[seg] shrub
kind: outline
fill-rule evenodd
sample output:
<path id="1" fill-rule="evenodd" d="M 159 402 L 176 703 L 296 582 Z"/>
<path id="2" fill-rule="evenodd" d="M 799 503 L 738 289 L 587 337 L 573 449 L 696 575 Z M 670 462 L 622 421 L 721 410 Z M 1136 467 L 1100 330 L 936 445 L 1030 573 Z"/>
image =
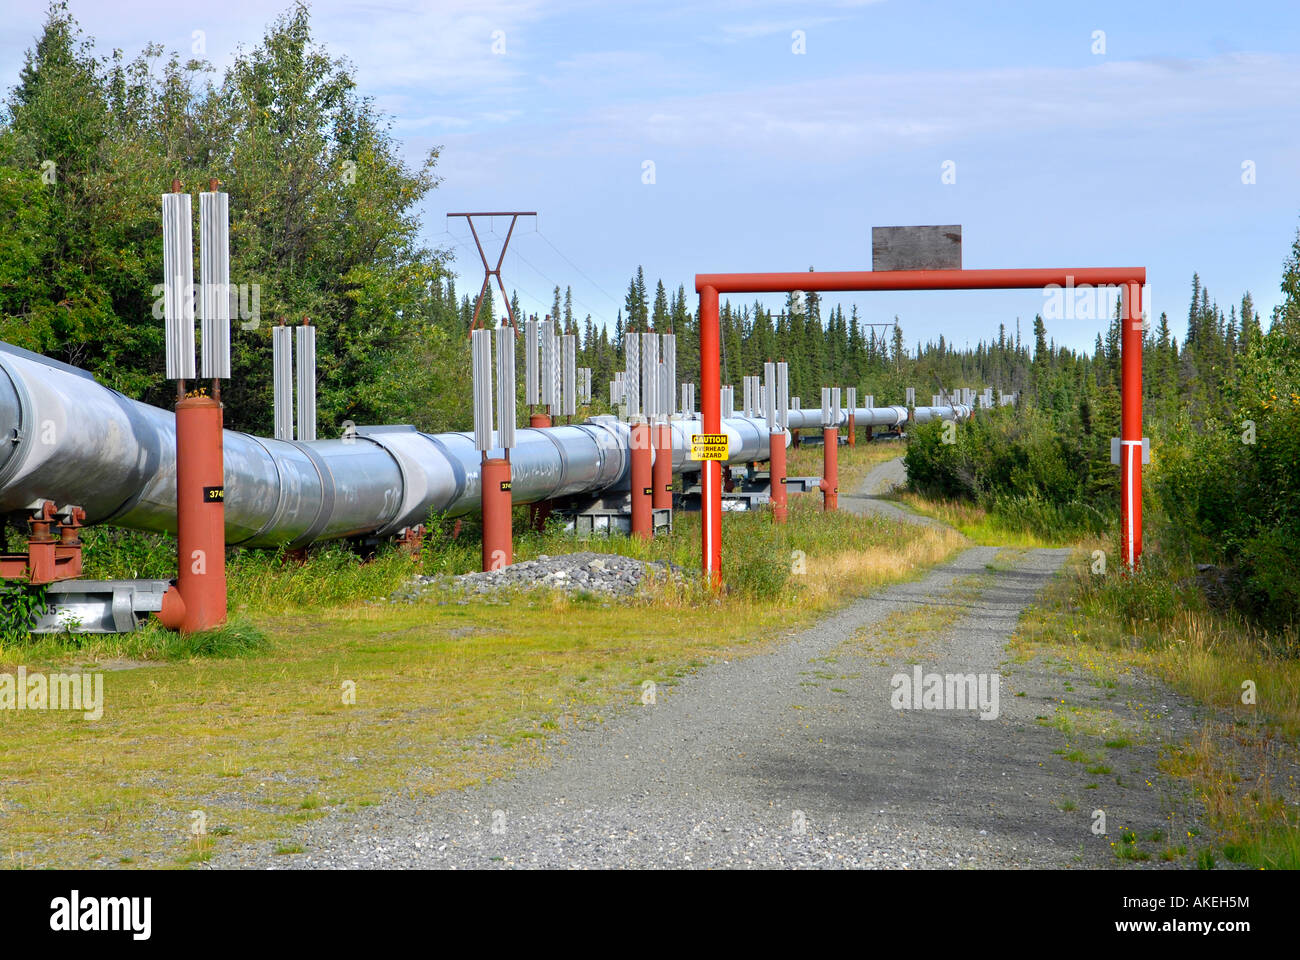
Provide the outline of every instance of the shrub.
<path id="1" fill-rule="evenodd" d="M 1032 406 L 1019 410 L 1006 407 L 984 412 L 956 428 L 955 443 L 942 442 L 951 427 L 937 421 L 917 426 L 910 432 L 906 463 L 910 487 L 924 495 L 948 499 L 973 500 L 996 516 L 1004 527 L 1064 537 L 1102 534 L 1117 514 L 1112 492 L 1089 482 L 1096 438 L 1084 433 L 1073 421 L 1059 424 Z"/>
<path id="2" fill-rule="evenodd" d="M 1239 572 L 1245 584 L 1239 599 L 1245 613 L 1267 626 L 1282 628 L 1300 621 L 1300 591 L 1294 579 L 1295 562 L 1290 550 L 1300 539 L 1300 365 L 1300 336 L 1283 328 L 1272 330 L 1246 354 L 1233 380 L 1225 388 L 1231 414 L 1196 425 L 1185 412 L 1174 425 L 1160 447 L 1161 461 L 1153 486 L 1166 518 L 1164 531 L 1168 547 L 1196 558 L 1227 564 Z"/>
<path id="3" fill-rule="evenodd" d="M 47 609 L 45 588 L 41 586 L 33 587 L 23 582 L 0 582 L 0 648 L 19 644 L 29 640 L 30 630 L 38 618 L 44 614 Z"/>

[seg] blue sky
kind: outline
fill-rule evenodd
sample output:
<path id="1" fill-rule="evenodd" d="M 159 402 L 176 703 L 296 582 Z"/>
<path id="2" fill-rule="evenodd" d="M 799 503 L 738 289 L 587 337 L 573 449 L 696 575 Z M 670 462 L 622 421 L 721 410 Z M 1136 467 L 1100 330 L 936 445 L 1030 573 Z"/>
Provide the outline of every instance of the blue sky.
<path id="1" fill-rule="evenodd" d="M 1300 4 L 1292 2 L 865 2 L 533 2 L 529 0 L 321 2 L 312 5 L 316 35 L 331 51 L 353 60 L 360 89 L 388 112 L 410 158 L 440 143 L 444 181 L 424 206 L 428 241 L 455 249 L 461 291 L 476 291 L 482 273 L 463 221 L 447 225 L 448 210 L 529 208 L 542 214 L 517 232 L 503 270 L 529 310 L 547 311 L 553 284 L 572 284 L 578 313 L 612 321 L 635 267 L 693 293 L 694 273 L 738 270 L 869 269 L 871 225 L 961 223 L 966 267 L 1147 266 L 1154 313 L 1167 310 L 1181 339 L 1193 269 L 1225 309 L 1249 289 L 1265 314 L 1277 300 L 1280 271 L 1300 219 Z M 104 53 L 116 46 L 134 55 L 149 40 L 188 52 L 200 30 L 209 60 L 223 67 L 239 43 L 254 44 L 278 7 L 248 0 L 93 3 L 71 0 L 70 8 Z M 909 344 L 943 335 L 959 344 L 995 335 L 998 322 L 1029 324 L 1044 302 L 1038 291 L 861 295 L 856 301 L 866 321 L 901 320 Z M 44 17 L 44 3 L 20 4 L 0 27 L 0 68 L 10 84 Z M 1102 321 L 1053 324 L 1048 333 L 1069 346 L 1090 348 Z M 955 164 L 956 183 L 941 182 L 944 162 Z M 643 183 L 646 160 L 654 163 L 654 184 Z M 1255 183 L 1241 182 L 1247 161 L 1254 165 Z M 1104 31 L 1105 53 L 1095 53 L 1095 31 Z"/>

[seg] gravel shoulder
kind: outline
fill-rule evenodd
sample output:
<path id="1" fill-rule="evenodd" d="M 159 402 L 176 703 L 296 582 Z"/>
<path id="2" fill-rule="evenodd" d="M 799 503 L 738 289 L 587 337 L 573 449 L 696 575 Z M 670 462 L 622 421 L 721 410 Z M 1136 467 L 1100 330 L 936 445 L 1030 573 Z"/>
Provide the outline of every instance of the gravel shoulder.
<path id="1" fill-rule="evenodd" d="M 1060 566 L 1067 550 L 1022 550 L 1007 556 L 993 547 L 974 547 L 915 582 L 901 583 L 850 604 L 769 653 L 708 666 L 671 690 L 657 689 L 654 703 L 633 702 L 598 728 L 569 730 L 548 745 L 549 763 L 473 789 L 390 801 L 349 814 L 335 813 L 304 825 L 293 839 L 303 852 L 277 856 L 269 844 L 230 849 L 213 858 L 212 867 L 298 868 L 921 867 L 1102 867 L 1119 865 L 1107 836 L 1091 832 L 1093 797 L 1104 797 L 1112 822 L 1139 829 L 1165 824 L 1178 790 L 1153 772 L 1162 732 L 1148 730 L 1124 759 L 1141 767 L 1133 785 L 1088 789 L 1095 777 L 1063 755 L 1061 733 L 1047 722 L 1068 697 L 1129 715 L 1134 697 L 1106 698 L 1075 676 L 1067 683 L 1051 663 L 1008 664 L 1006 646 L 1021 613 Z M 999 678 L 997 717 L 984 720 L 972 709 L 895 709 L 896 676 L 917 672 Z M 844 509 L 870 510 L 883 503 L 865 496 L 843 498 Z M 891 472 L 877 467 L 861 489 L 874 492 Z M 937 615 L 940 623 L 928 629 L 910 626 L 914 617 Z M 912 644 L 891 641 L 891 624 Z M 1190 721 L 1177 705 L 1164 715 Z"/>

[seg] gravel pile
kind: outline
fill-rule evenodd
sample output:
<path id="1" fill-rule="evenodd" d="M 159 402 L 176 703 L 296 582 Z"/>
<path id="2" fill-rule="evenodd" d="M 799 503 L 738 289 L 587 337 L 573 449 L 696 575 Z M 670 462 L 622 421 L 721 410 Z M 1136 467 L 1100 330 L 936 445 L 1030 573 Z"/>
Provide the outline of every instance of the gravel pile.
<path id="1" fill-rule="evenodd" d="M 408 588 L 393 595 L 393 600 L 415 600 L 427 586 L 450 586 L 470 595 L 489 595 L 503 590 L 540 588 L 612 596 L 629 596 L 635 594 L 646 574 L 662 578 L 666 571 L 677 577 L 682 572 L 676 565 L 642 561 L 620 555 L 588 552 L 554 556 L 543 555 L 534 560 L 519 562 L 495 571 L 479 572 L 456 576 L 417 576 Z"/>

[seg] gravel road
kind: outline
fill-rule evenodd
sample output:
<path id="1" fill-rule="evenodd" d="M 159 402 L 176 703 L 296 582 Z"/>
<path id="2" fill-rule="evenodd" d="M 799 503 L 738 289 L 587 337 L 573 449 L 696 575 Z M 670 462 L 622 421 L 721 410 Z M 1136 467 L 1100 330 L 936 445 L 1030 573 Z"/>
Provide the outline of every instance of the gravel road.
<path id="1" fill-rule="evenodd" d="M 993 547 L 972 547 L 918 581 L 897 584 L 843 608 L 767 653 L 706 667 L 670 691 L 660 688 L 652 706 L 635 700 L 598 729 L 573 730 L 547 750 L 551 762 L 475 789 L 391 801 L 347 815 L 335 813 L 303 826 L 295 838 L 303 853 L 277 857 L 269 844 L 234 848 L 214 858 L 212 867 L 312 868 L 657 867 L 1097 867 L 1117 864 L 1108 839 L 1090 832 L 1092 809 L 1105 808 L 1114 828 L 1167 827 L 1179 788 L 1158 779 L 1155 762 L 1160 742 L 1192 728 L 1187 706 L 1169 704 L 1139 676 L 1118 700 L 1077 676 L 1064 680 L 1052 663 L 1008 664 L 1005 646 L 1020 614 L 1063 562 L 1065 550 L 1026 550 L 1003 556 Z M 1143 786 L 1093 776 L 1063 757 L 1060 733 L 1040 721 L 1061 704 L 1076 702 L 1128 714 L 1142 697 L 1165 708 L 1125 757 Z M 926 672 L 998 676 L 1000 686 L 996 719 L 981 719 L 973 709 L 894 709 L 892 678 Z M 915 646 L 892 646 L 884 629 L 910 612 L 943 610 L 951 616 Z M 902 467 L 900 461 L 873 470 L 861 489 L 872 494 Z M 872 510 L 884 502 L 857 495 L 840 500 L 845 509 Z"/>
<path id="2" fill-rule="evenodd" d="M 882 515 L 903 521 L 923 525 L 942 526 L 941 522 L 909 511 L 892 501 L 881 498 L 889 494 L 895 488 L 904 485 L 907 480 L 906 468 L 901 457 L 877 465 L 866 476 L 856 492 L 846 495 L 841 493 L 840 501 L 843 508 L 856 512 Z"/>

